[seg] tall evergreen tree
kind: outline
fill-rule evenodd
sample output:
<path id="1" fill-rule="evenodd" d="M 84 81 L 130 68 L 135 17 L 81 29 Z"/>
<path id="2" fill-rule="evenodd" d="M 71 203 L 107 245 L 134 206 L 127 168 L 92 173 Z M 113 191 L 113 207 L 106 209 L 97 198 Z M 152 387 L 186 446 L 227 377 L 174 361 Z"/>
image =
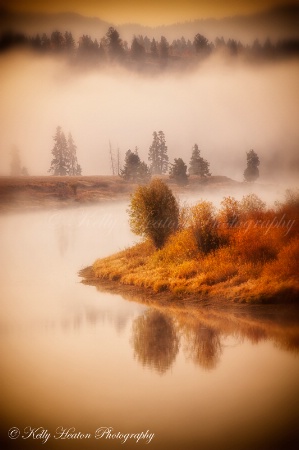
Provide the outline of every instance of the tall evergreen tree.
<path id="1" fill-rule="evenodd" d="M 194 144 L 192 152 L 191 159 L 189 165 L 189 174 L 192 175 L 197 175 L 203 177 L 212 175 L 211 174 L 209 170 L 209 163 L 200 155 L 200 151 L 197 144 Z"/>
<path id="2" fill-rule="evenodd" d="M 206 38 L 202 35 L 198 33 L 194 38 L 194 42 L 193 43 L 197 54 L 198 53 L 207 53 L 209 50 L 209 46 L 208 39 Z"/>
<path id="3" fill-rule="evenodd" d="M 108 51 L 109 54 L 112 59 L 117 58 L 122 58 L 124 55 L 124 49 L 122 41 L 118 32 L 115 28 L 112 27 L 111 26 L 106 34 Z"/>
<path id="4" fill-rule="evenodd" d="M 77 175 L 81 175 L 82 170 L 80 165 L 78 164 L 77 155 L 77 148 L 75 144 L 72 136 L 70 132 L 69 134 L 67 144 L 67 155 L 68 159 L 67 163 L 68 167 L 67 174 L 73 176 Z"/>
<path id="5" fill-rule="evenodd" d="M 158 56 L 158 52 L 156 40 L 153 38 L 150 45 L 150 54 L 152 58 L 156 59 Z"/>
<path id="6" fill-rule="evenodd" d="M 167 151 L 168 149 L 166 145 L 165 135 L 163 131 L 159 131 L 158 134 L 159 143 L 160 161 L 160 173 L 166 173 L 168 169 L 168 158 Z"/>
<path id="7" fill-rule="evenodd" d="M 145 50 L 143 45 L 137 40 L 136 36 L 134 36 L 131 47 L 131 55 L 132 59 L 137 60 L 143 60 L 145 55 Z"/>
<path id="8" fill-rule="evenodd" d="M 163 60 L 167 60 L 169 53 L 169 44 L 167 40 L 164 36 L 161 36 L 160 43 L 160 58 Z"/>
<path id="9" fill-rule="evenodd" d="M 52 152 L 53 157 L 50 168 L 48 171 L 54 175 L 64 176 L 68 174 L 69 165 L 68 148 L 66 139 L 64 133 L 59 125 L 56 130 L 56 134 L 53 138 L 55 143 Z"/>
<path id="10" fill-rule="evenodd" d="M 66 31 L 64 34 L 64 46 L 66 51 L 71 54 L 74 53 L 76 46 L 75 41 L 71 32 Z"/>
<path id="11" fill-rule="evenodd" d="M 260 161 L 258 156 L 255 151 L 252 148 L 247 154 L 247 166 L 244 172 L 244 177 L 246 182 L 252 182 L 256 180 L 259 176 L 259 171 L 258 166 L 260 165 Z"/>
<path id="12" fill-rule="evenodd" d="M 167 149 L 164 132 L 160 130 L 157 134 L 156 130 L 153 134 L 153 141 L 150 147 L 149 152 L 148 158 L 150 162 L 150 169 L 152 174 L 161 174 L 167 172 L 168 164 L 168 160 Z"/>

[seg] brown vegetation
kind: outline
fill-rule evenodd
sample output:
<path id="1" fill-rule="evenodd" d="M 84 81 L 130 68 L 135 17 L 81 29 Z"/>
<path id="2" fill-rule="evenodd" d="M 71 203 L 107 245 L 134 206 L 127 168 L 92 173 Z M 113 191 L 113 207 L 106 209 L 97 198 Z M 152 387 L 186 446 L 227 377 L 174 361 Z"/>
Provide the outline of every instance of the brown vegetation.
<path id="1" fill-rule="evenodd" d="M 112 200 L 115 198 L 128 198 L 129 193 L 134 189 L 135 185 L 131 183 L 128 183 L 119 177 L 111 176 L 25 176 L 21 177 L 0 177 L 0 210 L 8 210 L 18 208 L 34 209 L 41 207 L 59 207 L 98 202 L 104 200 Z"/>
<path id="2" fill-rule="evenodd" d="M 283 302 L 297 301 L 299 297 L 298 269 L 299 265 L 299 236 L 298 221 L 299 201 L 298 196 L 289 192 L 285 203 L 276 205 L 275 209 L 271 210 L 254 194 L 247 195 L 240 201 L 230 198 L 225 198 L 218 212 L 209 202 L 202 202 L 185 212 L 184 226 L 170 236 L 163 248 L 157 250 L 151 242 L 145 241 L 110 257 L 96 261 L 89 272 L 84 272 L 92 279 L 117 281 L 122 284 L 137 287 L 156 293 L 167 292 L 184 304 L 189 301 L 202 302 L 206 300 L 222 302 Z"/>
<path id="3" fill-rule="evenodd" d="M 124 199 L 128 200 L 130 195 L 136 187 L 136 183 L 125 181 L 123 178 L 116 176 L 7 176 L 0 176 L 0 211 L 6 211 L 23 208 L 28 209 L 35 209 L 47 207 L 55 207 L 74 206 L 82 204 L 87 204 L 116 199 Z M 212 176 L 208 179 L 193 176 L 189 178 L 189 185 L 183 188 L 186 193 L 190 192 L 202 191 L 206 189 L 218 191 L 219 189 L 227 187 L 233 188 L 243 184 L 232 180 L 223 176 Z M 178 187 L 167 175 L 160 176 L 171 188 L 175 192 L 182 191 L 182 187 Z"/>

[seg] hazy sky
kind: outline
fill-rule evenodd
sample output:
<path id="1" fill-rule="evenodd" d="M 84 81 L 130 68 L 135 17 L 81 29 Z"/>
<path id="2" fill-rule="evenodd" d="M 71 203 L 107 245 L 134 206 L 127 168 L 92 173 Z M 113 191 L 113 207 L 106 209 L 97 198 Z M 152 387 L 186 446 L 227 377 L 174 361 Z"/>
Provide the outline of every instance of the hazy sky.
<path id="1" fill-rule="evenodd" d="M 116 24 L 127 23 L 139 23 L 152 26 L 175 23 L 200 18 L 214 17 L 216 18 L 239 14 L 245 14 L 263 10 L 281 4 L 296 2 L 293 0 L 286 1 L 280 0 L 149 0 L 84 0 L 48 0 L 0 0 L 0 5 L 19 11 L 52 12 L 71 11 L 83 14 L 89 16 L 96 16 L 102 19 Z"/>

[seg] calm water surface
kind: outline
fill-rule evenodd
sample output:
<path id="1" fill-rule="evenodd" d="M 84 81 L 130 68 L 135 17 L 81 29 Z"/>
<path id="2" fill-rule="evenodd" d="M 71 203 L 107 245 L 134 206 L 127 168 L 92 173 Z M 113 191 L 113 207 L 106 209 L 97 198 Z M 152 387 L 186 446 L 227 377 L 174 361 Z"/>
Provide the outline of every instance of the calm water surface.
<path id="1" fill-rule="evenodd" d="M 132 244 L 135 239 L 128 228 L 125 203 L 115 203 L 99 206 L 65 210 L 9 214 L 0 216 L 1 280 L 1 449 L 133 449 L 137 448 L 190 450 L 239 449 L 295 449 L 298 444 L 299 354 L 298 322 L 293 318 L 277 319 L 277 311 L 268 309 L 254 315 L 213 311 L 171 313 L 143 305 L 80 283 L 77 272 L 97 258 L 108 255 Z M 11 430 L 12 440 L 7 433 L 13 426 L 21 431 Z"/>

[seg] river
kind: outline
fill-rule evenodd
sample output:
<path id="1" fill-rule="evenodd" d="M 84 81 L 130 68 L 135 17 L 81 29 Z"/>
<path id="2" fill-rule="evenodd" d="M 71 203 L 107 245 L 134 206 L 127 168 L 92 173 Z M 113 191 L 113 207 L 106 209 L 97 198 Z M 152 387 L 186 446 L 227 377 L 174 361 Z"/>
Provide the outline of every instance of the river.
<path id="1" fill-rule="evenodd" d="M 167 450 L 257 450 L 295 449 L 298 435 L 299 354 L 298 321 L 286 314 L 281 317 L 277 308 L 263 308 L 256 313 L 216 311 L 188 312 L 172 312 L 150 307 L 81 283 L 77 272 L 99 257 L 104 257 L 136 242 L 128 227 L 125 202 L 98 205 L 73 209 L 2 214 L 0 218 L 1 281 L 1 449 L 128 449 L 143 448 Z"/>

